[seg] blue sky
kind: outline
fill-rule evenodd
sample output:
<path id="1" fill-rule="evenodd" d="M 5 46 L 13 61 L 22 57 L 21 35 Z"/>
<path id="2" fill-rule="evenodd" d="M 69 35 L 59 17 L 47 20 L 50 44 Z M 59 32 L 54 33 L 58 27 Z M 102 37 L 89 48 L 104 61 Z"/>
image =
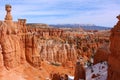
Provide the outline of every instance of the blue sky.
<path id="1" fill-rule="evenodd" d="M 92 24 L 104 26 L 113 27 L 116 23 L 117 21 L 116 16 L 120 14 L 120 0 L 0 0 L 0 19 L 3 20 L 4 20 L 5 12 L 4 8 L 5 4 L 11 4 L 12 6 L 12 11 L 13 19 L 16 20 L 19 18 L 26 18 L 28 23 L 39 23 L 56 24 L 65 24 L 69 23 L 74 24 L 72 23 L 87 24 Z"/>

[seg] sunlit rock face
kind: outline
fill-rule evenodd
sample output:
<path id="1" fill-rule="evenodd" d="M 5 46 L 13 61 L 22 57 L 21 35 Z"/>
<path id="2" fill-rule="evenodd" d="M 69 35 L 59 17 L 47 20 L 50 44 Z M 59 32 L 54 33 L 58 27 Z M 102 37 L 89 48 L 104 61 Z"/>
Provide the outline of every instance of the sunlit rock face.
<path id="1" fill-rule="evenodd" d="M 1 22 L 0 27 L 0 31 L 1 29 L 0 34 L 0 40 L 1 50 L 0 48 L 1 52 L 1 61 L 4 62 L 0 64 L 2 64 L 7 68 L 5 69 L 10 69 L 20 65 L 23 61 L 24 63 L 25 57 L 25 56 L 23 52 L 22 53 L 22 48 L 23 46 L 21 44 L 20 37 L 14 34 L 14 30 L 11 29 L 12 27 L 7 24 L 5 23 L 7 22 Z M 8 30 L 10 29 L 11 31 Z"/>
<path id="2" fill-rule="evenodd" d="M 35 36 L 31 34 L 30 36 L 29 34 L 25 36 L 25 51 L 26 59 L 29 63 L 35 67 L 40 67 L 40 60 L 41 60 L 40 56 L 39 52 L 40 54 L 39 43 L 38 37 Z"/>
<path id="3" fill-rule="evenodd" d="M 5 19 L 4 21 L 0 21 L 0 51 L 1 55 L 0 56 L 1 62 L 1 66 L 5 67 L 8 70 L 15 68 L 26 62 L 25 47 L 25 34 L 24 34 L 26 30 L 25 25 L 26 24 L 25 19 L 21 19 L 17 22 L 13 22 L 12 20 L 12 16 L 10 12 L 11 12 L 11 7 L 12 9 L 11 5 L 6 5 L 5 8 L 7 15 L 6 13 Z"/>
<path id="4" fill-rule="evenodd" d="M 118 16 L 117 17 L 119 21 L 118 22 L 111 31 L 110 42 L 111 40 L 110 48 L 111 54 L 109 55 L 108 62 L 109 66 L 108 73 L 108 80 L 119 80 L 120 78 L 120 68 L 119 70 L 120 66 L 120 15 Z"/>
<path id="5" fill-rule="evenodd" d="M 44 48 L 44 50 L 41 50 L 40 55 L 45 57 L 40 57 L 44 60 L 46 60 L 50 62 L 58 62 L 63 64 L 68 61 L 72 61 L 72 62 L 76 61 L 77 57 L 76 56 L 77 54 L 74 46 L 70 47 L 70 45 L 68 44 L 62 44 L 54 43 L 54 42 L 53 40 L 52 45 L 50 44 L 45 43 L 43 46 Z"/>

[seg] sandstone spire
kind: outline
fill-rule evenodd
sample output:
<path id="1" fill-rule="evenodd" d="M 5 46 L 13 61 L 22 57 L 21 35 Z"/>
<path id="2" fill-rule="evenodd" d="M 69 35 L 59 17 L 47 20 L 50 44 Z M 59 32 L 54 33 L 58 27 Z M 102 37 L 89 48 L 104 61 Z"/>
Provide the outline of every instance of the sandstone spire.
<path id="1" fill-rule="evenodd" d="M 5 6 L 6 14 L 5 18 L 5 22 L 8 24 L 12 24 L 12 19 L 11 10 L 12 6 L 8 4 L 6 5 Z"/>
<path id="2" fill-rule="evenodd" d="M 118 22 L 111 31 L 110 42 L 111 40 L 110 48 L 111 54 L 109 55 L 108 62 L 109 65 L 108 70 L 108 79 L 106 80 L 119 80 L 120 78 L 120 41 L 119 43 L 120 40 L 120 15 L 116 17 L 119 19 L 119 21 Z"/>

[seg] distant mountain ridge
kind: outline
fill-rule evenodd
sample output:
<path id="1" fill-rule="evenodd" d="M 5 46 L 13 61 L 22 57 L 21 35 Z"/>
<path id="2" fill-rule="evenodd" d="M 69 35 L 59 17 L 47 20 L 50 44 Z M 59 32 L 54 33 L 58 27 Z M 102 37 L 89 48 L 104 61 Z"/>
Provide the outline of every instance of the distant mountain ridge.
<path id="1" fill-rule="evenodd" d="M 112 28 L 108 27 L 102 26 L 97 26 L 93 24 L 50 24 L 52 25 L 48 25 L 56 28 L 82 28 L 86 30 L 107 30 Z"/>
<path id="2" fill-rule="evenodd" d="M 39 23 L 27 23 L 26 25 L 30 27 L 34 27 L 39 28 L 37 27 L 42 28 L 53 28 L 51 27 L 47 24 Z"/>

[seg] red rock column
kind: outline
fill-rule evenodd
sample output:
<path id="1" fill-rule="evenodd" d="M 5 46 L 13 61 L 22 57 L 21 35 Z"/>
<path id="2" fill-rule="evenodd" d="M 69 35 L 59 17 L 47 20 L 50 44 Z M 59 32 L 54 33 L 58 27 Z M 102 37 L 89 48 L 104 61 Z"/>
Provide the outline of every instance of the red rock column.
<path id="1" fill-rule="evenodd" d="M 111 54 L 109 55 L 108 62 L 109 66 L 108 67 L 108 79 L 106 80 L 120 80 L 120 19 L 120 15 L 116 17 L 119 19 L 119 21 L 118 22 L 111 31 L 110 42 L 111 40 L 110 48 Z"/>

